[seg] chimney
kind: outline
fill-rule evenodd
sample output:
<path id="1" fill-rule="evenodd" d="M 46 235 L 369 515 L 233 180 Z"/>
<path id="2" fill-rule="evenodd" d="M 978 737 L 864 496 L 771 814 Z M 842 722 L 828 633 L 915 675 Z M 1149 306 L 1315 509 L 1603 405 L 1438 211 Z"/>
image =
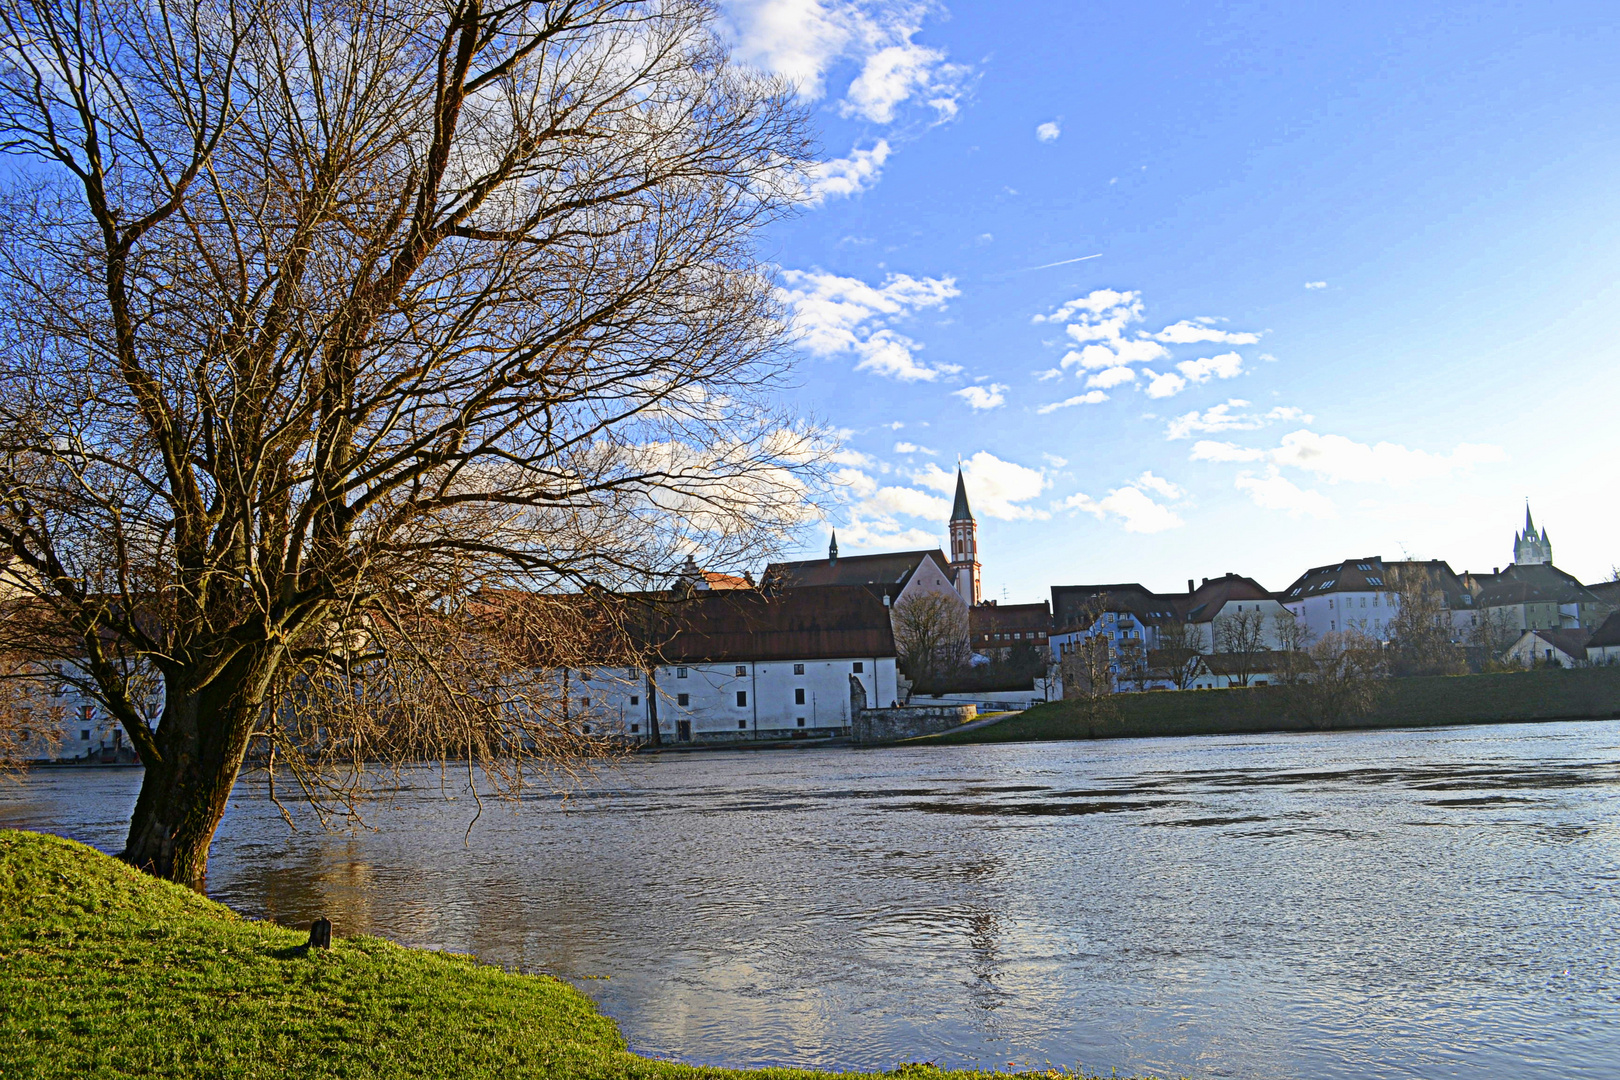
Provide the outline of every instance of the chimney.
<path id="1" fill-rule="evenodd" d="M 1207 585 L 1209 581 L 1209 577 L 1204 577 L 1202 580 L 1202 585 Z"/>
<path id="2" fill-rule="evenodd" d="M 1195 591 L 1195 584 L 1193 579 L 1187 579 L 1187 590 L 1189 594 Z"/>
<path id="3" fill-rule="evenodd" d="M 1493 572 L 1492 570 L 1493 575 L 1499 575 L 1500 571 L 1499 567 L 1493 567 Z"/>

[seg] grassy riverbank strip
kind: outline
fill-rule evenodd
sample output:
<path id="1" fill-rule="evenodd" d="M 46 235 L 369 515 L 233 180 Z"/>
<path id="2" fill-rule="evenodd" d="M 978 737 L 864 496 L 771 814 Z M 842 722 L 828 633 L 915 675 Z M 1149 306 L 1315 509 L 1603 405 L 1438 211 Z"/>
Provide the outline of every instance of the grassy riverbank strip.
<path id="1" fill-rule="evenodd" d="M 1320 730 L 1312 718 L 1300 712 L 1286 688 L 1269 686 L 1226 690 L 1131 693 L 1112 696 L 1101 715 L 1089 714 L 1079 701 L 1060 701 L 1034 707 L 998 723 L 971 730 L 955 731 L 917 741 L 958 744 L 996 742 L 1264 733 Z M 1346 730 L 1563 720 L 1620 718 L 1620 666 L 1582 669 L 1544 669 L 1496 674 L 1389 679 L 1372 713 L 1334 725 L 1334 730 Z"/>
<path id="2" fill-rule="evenodd" d="M 649 1080 L 833 1080 L 834 1074 L 785 1069 L 746 1071 L 688 1066 L 629 1054 L 616 1026 L 583 994 L 557 979 L 508 973 L 461 956 L 411 949 L 368 937 L 335 938 L 331 950 L 305 950 L 306 933 L 248 920 L 182 887 L 155 880 L 79 843 L 33 833 L 0 830 L 0 1077 L 364 1078 L 434 1077 L 443 1080 L 645 1078 Z M 905 1065 L 887 1076 L 972 1078 L 994 1075 Z"/>

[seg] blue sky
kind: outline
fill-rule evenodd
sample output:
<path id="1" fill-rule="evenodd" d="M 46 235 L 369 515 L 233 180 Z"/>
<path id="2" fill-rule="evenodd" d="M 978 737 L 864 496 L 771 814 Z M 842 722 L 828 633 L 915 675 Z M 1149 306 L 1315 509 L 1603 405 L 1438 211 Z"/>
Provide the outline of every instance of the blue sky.
<path id="1" fill-rule="evenodd" d="M 1280 589 L 1306 568 L 1353 556 L 1446 558 L 1458 570 L 1506 565 L 1527 496 L 1552 539 L 1557 563 L 1587 580 L 1605 579 L 1620 560 L 1620 365 L 1615 330 L 1620 318 L 1619 10 L 1613 4 L 995 3 L 910 4 L 735 0 L 723 5 L 739 57 L 793 78 L 815 116 L 825 155 L 808 209 L 767 238 L 800 332 L 795 405 L 846 433 L 834 523 L 845 553 L 943 542 L 954 462 L 963 459 L 978 520 L 987 596 L 1039 600 L 1051 584 L 1138 580 L 1162 590 L 1233 570 Z"/>

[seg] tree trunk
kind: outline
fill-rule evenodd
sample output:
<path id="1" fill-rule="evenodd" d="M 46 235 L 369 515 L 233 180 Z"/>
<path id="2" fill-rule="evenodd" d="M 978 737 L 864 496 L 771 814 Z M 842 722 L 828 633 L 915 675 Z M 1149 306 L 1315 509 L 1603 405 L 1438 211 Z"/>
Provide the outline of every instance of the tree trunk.
<path id="1" fill-rule="evenodd" d="M 203 892 L 210 842 L 222 818 L 262 706 L 265 678 L 254 678 L 267 668 L 262 662 L 234 666 L 204 691 L 169 695 L 155 738 L 161 761 L 147 761 L 122 860 L 141 870 Z"/>

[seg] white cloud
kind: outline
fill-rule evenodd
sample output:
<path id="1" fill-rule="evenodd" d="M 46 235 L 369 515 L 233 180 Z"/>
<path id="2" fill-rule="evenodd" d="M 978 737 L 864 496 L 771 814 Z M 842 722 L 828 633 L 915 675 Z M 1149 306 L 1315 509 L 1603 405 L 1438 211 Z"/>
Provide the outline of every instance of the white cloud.
<path id="1" fill-rule="evenodd" d="M 961 463 L 970 501 L 977 515 L 1006 520 L 1046 518 L 1046 513 L 1020 504 L 1038 497 L 1050 482 L 1041 471 L 1002 460 L 986 451 L 979 451 Z M 930 463 L 914 477 L 922 485 L 949 495 L 955 492 L 955 474 Z"/>
<path id="2" fill-rule="evenodd" d="M 935 455 L 936 451 L 914 443 L 903 441 L 895 443 L 894 448 L 895 453 L 910 454 L 920 453 L 931 456 Z"/>
<path id="3" fill-rule="evenodd" d="M 1306 282 L 1304 286 L 1307 290 L 1317 290 L 1327 288 L 1327 282 L 1323 281 L 1314 281 L 1312 282 Z"/>
<path id="4" fill-rule="evenodd" d="M 825 94 L 824 78 L 828 69 L 846 50 L 859 47 L 858 21 L 847 7 L 813 0 L 729 0 L 725 5 L 726 20 L 738 59 L 793 81 L 800 95 L 810 101 Z"/>
<path id="5" fill-rule="evenodd" d="M 1104 369 L 1090 376 L 1086 382 L 1087 387 L 1111 388 L 1126 383 L 1135 382 L 1137 375 L 1136 371 L 1131 368 L 1122 366 Z"/>
<path id="6" fill-rule="evenodd" d="M 849 157 L 820 162 L 808 168 L 805 180 L 805 201 L 811 205 L 818 205 L 828 198 L 853 196 L 873 186 L 881 176 L 881 170 L 891 152 L 888 140 L 879 139 L 871 149 L 853 148 Z"/>
<path id="7" fill-rule="evenodd" d="M 1187 381 L 1183 377 L 1172 372 L 1160 374 L 1144 368 L 1143 373 L 1149 380 L 1146 390 L 1147 396 L 1154 399 L 1169 397 L 1178 393 L 1187 386 Z"/>
<path id="8" fill-rule="evenodd" d="M 1251 403 L 1242 399 L 1230 399 L 1226 402 L 1212 407 L 1200 414 L 1196 410 L 1170 420 L 1167 425 L 1167 438 L 1173 440 L 1187 438 L 1195 434 L 1210 434 L 1236 430 L 1253 430 L 1277 421 L 1292 421 L 1309 424 L 1314 418 L 1295 407 L 1276 407 L 1265 413 L 1241 412 Z"/>
<path id="9" fill-rule="evenodd" d="M 859 357 L 856 370 L 868 370 L 904 381 L 929 381 L 961 371 L 960 365 L 928 365 L 917 360 L 915 354 L 923 346 L 888 327 L 885 323 L 923 309 L 943 307 L 950 298 L 960 295 L 953 278 L 915 278 L 902 274 L 890 274 L 879 287 L 854 279 L 821 272 L 787 270 L 782 275 L 787 285 L 778 295 L 794 312 L 794 323 L 801 345 L 816 356 L 828 356 L 846 353 Z"/>
<path id="10" fill-rule="evenodd" d="M 1258 342 L 1260 335 L 1244 332 L 1229 332 L 1216 329 L 1199 321 L 1183 320 L 1165 328 L 1153 336 L 1158 341 L 1175 344 L 1186 344 L 1206 342 L 1216 342 L 1234 344 L 1253 344 Z"/>
<path id="11" fill-rule="evenodd" d="M 1233 443 L 1201 440 L 1194 444 L 1189 460 L 1225 463 L 1256 461 L 1266 458 L 1268 452 L 1260 449 L 1246 448 Z"/>
<path id="12" fill-rule="evenodd" d="M 1043 382 L 1062 377 L 1064 373 L 1061 368 L 1052 368 L 1035 374 L 1035 378 L 1039 381 Z"/>
<path id="13" fill-rule="evenodd" d="M 1330 483 L 1351 482 L 1401 485 L 1419 481 L 1445 478 L 1457 471 L 1504 460 L 1505 452 L 1499 446 L 1462 443 L 1448 453 L 1435 454 L 1387 442 L 1368 445 L 1337 435 L 1323 435 L 1307 430 L 1299 430 L 1283 436 L 1280 446 L 1267 455 L 1275 464 L 1307 471 Z"/>
<path id="14" fill-rule="evenodd" d="M 1112 518 L 1121 521 L 1127 532 L 1154 533 L 1181 526 L 1185 523 L 1174 510 L 1152 498 L 1150 492 L 1172 502 L 1182 498 L 1183 491 L 1172 483 L 1148 471 L 1122 487 L 1113 489 L 1101 500 L 1082 493 L 1073 494 L 1063 501 L 1063 507 L 1092 514 L 1102 522 Z"/>
<path id="15" fill-rule="evenodd" d="M 858 116 L 875 123 L 892 123 L 896 107 L 920 91 L 928 91 L 938 70 L 947 59 L 941 51 L 906 41 L 880 49 L 867 57 L 860 74 L 850 85 L 839 110 L 845 117 Z M 945 111 L 955 113 L 954 99 L 951 103 Z"/>
<path id="16" fill-rule="evenodd" d="M 1068 460 L 1059 456 L 1048 453 L 1043 453 L 1042 457 L 1048 464 L 1054 468 L 1062 468 L 1068 464 Z"/>
<path id="17" fill-rule="evenodd" d="M 1120 292 L 1110 289 L 1095 290 L 1084 297 L 1068 301 L 1047 315 L 1037 315 L 1031 320 L 1036 323 L 1055 323 L 1066 322 L 1077 314 L 1084 312 L 1094 315 L 1100 315 L 1112 309 L 1123 307 L 1134 311 L 1139 319 L 1141 313 L 1140 292 Z"/>
<path id="18" fill-rule="evenodd" d="M 1183 491 L 1175 484 L 1146 470 L 1134 481 L 1133 485 L 1144 490 L 1154 492 L 1169 500 L 1178 500 L 1184 495 Z"/>
<path id="19" fill-rule="evenodd" d="M 1109 400 L 1109 395 L 1101 390 L 1093 390 L 1085 394 L 1074 396 L 1058 402 L 1049 403 L 1041 406 L 1036 410 L 1038 414 L 1045 415 L 1058 410 L 1078 405 L 1084 405 L 1097 404 Z"/>
<path id="20" fill-rule="evenodd" d="M 912 488 L 890 486 L 879 489 L 866 500 L 865 509 L 883 514 L 894 514 L 943 521 L 948 518 L 951 510 L 951 503 L 946 499 Z"/>
<path id="21" fill-rule="evenodd" d="M 1001 384 L 992 383 L 988 387 L 980 386 L 969 386 L 952 392 L 954 396 L 961 397 L 973 410 L 989 410 L 1005 404 L 1004 393 L 1009 387 Z"/>
<path id="22" fill-rule="evenodd" d="M 1262 508 L 1286 512 L 1292 517 L 1308 516 L 1323 519 L 1337 517 L 1337 511 L 1333 503 L 1319 492 L 1300 488 L 1272 468 L 1263 477 L 1241 472 L 1236 479 L 1235 486 L 1249 495 L 1251 501 Z"/>
<path id="23" fill-rule="evenodd" d="M 1053 142 L 1061 136 L 1061 129 L 1059 123 L 1049 121 L 1039 125 L 1036 130 L 1036 137 L 1043 142 Z"/>
<path id="24" fill-rule="evenodd" d="M 1176 366 L 1177 370 L 1191 382 L 1204 383 L 1213 378 L 1228 379 L 1243 374 L 1243 357 L 1234 351 L 1212 357 L 1180 362 Z"/>

